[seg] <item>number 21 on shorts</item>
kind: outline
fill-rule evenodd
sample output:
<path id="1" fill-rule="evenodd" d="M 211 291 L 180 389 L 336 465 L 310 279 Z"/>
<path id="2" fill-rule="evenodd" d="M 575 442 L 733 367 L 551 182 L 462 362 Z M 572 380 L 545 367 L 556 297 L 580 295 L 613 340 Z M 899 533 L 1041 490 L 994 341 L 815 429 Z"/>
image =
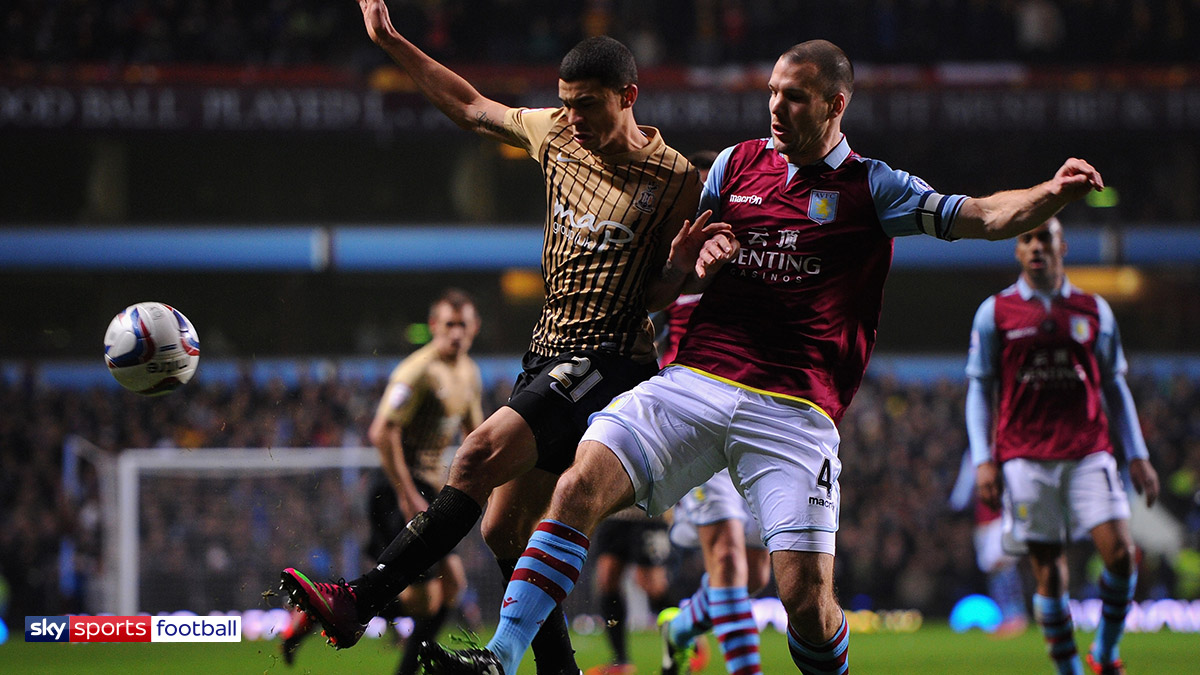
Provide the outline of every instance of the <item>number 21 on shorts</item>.
<path id="1" fill-rule="evenodd" d="M 571 361 L 565 361 L 557 365 L 549 372 L 549 376 L 555 380 L 550 387 L 573 402 L 577 402 L 602 379 L 601 373 L 593 368 L 590 360 L 585 357 L 571 357 Z"/>

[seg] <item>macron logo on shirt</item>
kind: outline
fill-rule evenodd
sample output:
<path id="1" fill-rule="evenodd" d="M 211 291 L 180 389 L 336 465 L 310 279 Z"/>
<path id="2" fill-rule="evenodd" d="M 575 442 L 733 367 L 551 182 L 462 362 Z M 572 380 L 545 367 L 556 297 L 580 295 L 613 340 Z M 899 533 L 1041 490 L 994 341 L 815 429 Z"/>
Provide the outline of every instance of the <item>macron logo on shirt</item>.
<path id="1" fill-rule="evenodd" d="M 763 200 L 759 195 L 738 195 L 730 195 L 729 199 L 729 203 L 733 204 L 740 203 L 744 203 L 754 205 L 758 205 L 762 204 Z"/>

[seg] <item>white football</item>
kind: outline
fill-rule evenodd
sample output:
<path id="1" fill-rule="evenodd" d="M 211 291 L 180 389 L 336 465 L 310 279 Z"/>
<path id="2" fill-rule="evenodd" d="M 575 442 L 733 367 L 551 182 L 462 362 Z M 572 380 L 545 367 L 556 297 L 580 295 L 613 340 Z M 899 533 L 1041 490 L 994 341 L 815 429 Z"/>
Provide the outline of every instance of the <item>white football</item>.
<path id="1" fill-rule="evenodd" d="M 123 387 L 141 395 L 156 396 L 168 393 L 187 383 L 195 373 L 199 357 L 199 340 L 195 328 L 183 314 L 169 305 L 157 302 L 142 302 L 128 307 L 113 318 L 109 325 L 104 339 L 105 359 L 110 372 Z"/>

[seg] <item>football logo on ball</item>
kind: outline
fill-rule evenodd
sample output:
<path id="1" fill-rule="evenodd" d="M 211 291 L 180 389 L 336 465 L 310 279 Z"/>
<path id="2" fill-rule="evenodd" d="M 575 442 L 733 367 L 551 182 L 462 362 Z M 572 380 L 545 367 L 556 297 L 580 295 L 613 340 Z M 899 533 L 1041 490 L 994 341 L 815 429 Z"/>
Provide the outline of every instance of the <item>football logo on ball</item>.
<path id="1" fill-rule="evenodd" d="M 105 359 L 110 372 L 123 387 L 141 395 L 154 396 L 168 393 L 187 383 L 195 373 L 199 356 L 199 338 L 190 321 L 179 311 L 168 305 L 156 302 L 142 302 L 128 307 L 111 320 L 105 336 Z"/>

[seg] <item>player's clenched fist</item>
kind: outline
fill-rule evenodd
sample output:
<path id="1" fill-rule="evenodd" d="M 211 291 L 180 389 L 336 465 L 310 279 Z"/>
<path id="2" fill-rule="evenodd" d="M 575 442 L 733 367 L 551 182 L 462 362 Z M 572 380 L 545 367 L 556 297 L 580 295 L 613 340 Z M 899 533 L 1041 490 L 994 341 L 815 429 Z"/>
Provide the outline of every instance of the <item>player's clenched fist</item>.
<path id="1" fill-rule="evenodd" d="M 365 26 L 369 36 L 375 44 L 382 46 L 399 36 L 392 25 L 388 9 L 385 0 L 357 0 L 363 14 Z"/>

